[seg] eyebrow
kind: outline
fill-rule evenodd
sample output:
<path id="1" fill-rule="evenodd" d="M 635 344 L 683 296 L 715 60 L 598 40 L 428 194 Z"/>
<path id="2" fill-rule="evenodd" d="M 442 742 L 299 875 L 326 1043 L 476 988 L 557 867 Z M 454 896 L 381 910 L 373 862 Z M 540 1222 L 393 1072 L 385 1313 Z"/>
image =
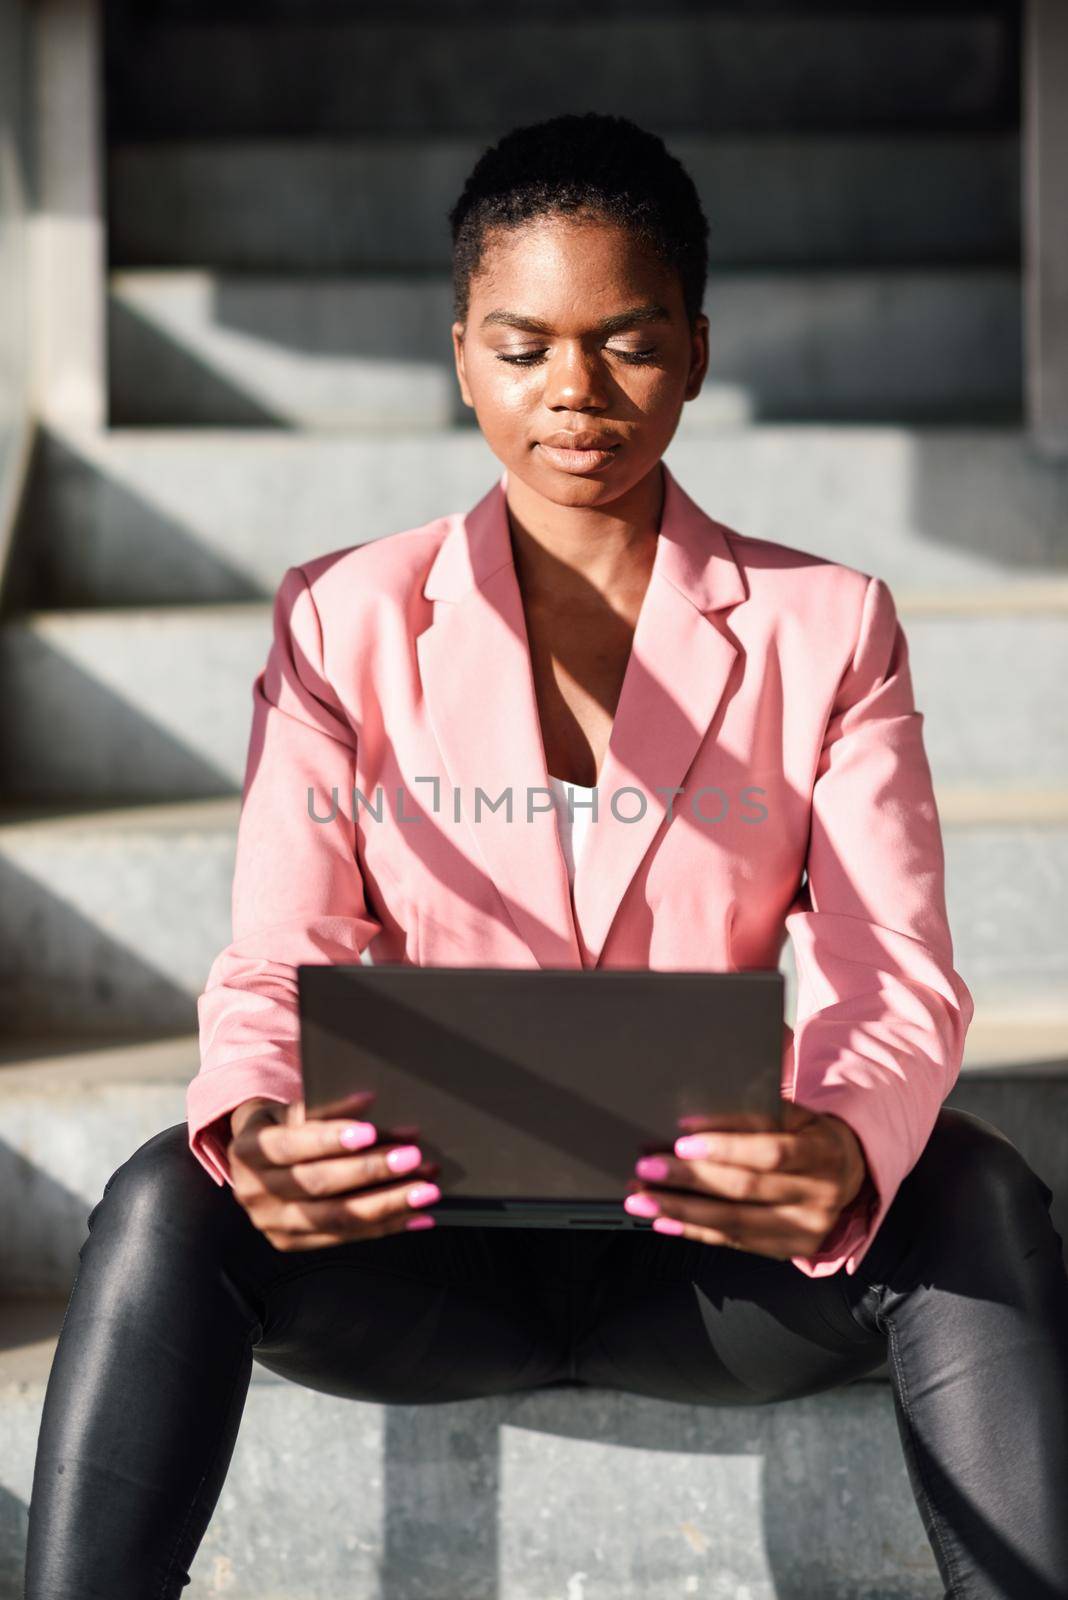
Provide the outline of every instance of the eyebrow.
<path id="1" fill-rule="evenodd" d="M 671 320 L 669 310 L 660 304 L 647 304 L 633 307 L 605 318 L 596 324 L 593 331 L 603 334 L 610 334 L 638 324 Z M 528 331 L 549 334 L 553 332 L 551 325 L 537 318 L 527 317 L 501 309 L 494 309 L 481 320 L 480 329 L 496 323 Z"/>

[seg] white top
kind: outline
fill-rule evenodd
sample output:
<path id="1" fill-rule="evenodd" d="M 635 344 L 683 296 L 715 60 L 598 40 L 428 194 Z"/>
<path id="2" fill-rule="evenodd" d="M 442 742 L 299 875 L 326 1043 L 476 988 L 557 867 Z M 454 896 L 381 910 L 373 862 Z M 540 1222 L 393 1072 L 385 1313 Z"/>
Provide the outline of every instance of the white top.
<path id="1" fill-rule="evenodd" d="M 591 800 L 595 793 L 595 786 L 583 786 L 549 775 L 549 783 L 551 788 L 570 885 L 574 885 L 575 867 L 592 818 Z"/>

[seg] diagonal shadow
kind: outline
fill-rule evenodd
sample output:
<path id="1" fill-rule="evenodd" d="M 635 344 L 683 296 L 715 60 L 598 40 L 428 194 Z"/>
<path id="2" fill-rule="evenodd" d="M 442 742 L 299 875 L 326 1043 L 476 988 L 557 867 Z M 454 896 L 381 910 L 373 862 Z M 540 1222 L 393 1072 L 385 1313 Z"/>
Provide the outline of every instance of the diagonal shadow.
<path id="1" fill-rule="evenodd" d="M 268 598 L 272 589 L 219 548 L 211 548 L 195 530 L 85 457 L 58 435 L 41 428 L 38 435 L 24 503 L 15 531 L 3 597 L 5 614 L 17 609 L 95 605 L 105 593 L 111 605 L 139 604 L 148 599 L 176 604 L 202 602 L 205 595 L 224 602 Z M 92 533 L 92 548 L 85 550 L 87 527 Z M 151 583 L 146 591 L 144 572 L 151 571 Z"/>
<path id="2" fill-rule="evenodd" d="M 268 621 L 257 608 L 221 643 L 240 668 L 223 675 L 224 689 L 199 699 L 191 689 L 193 662 L 167 654 L 166 620 L 154 627 L 151 617 L 140 617 L 141 642 L 118 625 L 108 640 L 109 656 L 75 655 L 74 646 L 94 643 L 95 624 L 63 645 L 53 630 L 51 637 L 29 623 L 10 622 L 0 633 L 0 671 L 9 690 L 0 713 L 0 780 L 7 802 L 38 801 L 133 805 L 139 802 L 231 798 L 240 780 L 244 710 L 248 688 L 261 663 Z M 198 638 L 190 627 L 170 633 L 171 640 L 196 650 Z M 168 728 L 157 721 L 156 708 L 171 705 L 176 724 Z M 203 663 L 203 641 L 199 643 L 198 665 Z M 207 673 L 199 680 L 210 689 Z M 177 686 L 185 680 L 181 699 Z"/>
<path id="3" fill-rule="evenodd" d="M 133 895 L 131 878 L 144 875 L 145 865 L 121 835 L 114 842 L 114 852 L 125 858 L 126 883 L 118 871 L 109 876 L 108 853 L 103 844 L 90 862 L 90 875 L 62 896 L 13 859 L 0 858 L 0 898 L 5 908 L 0 955 L 0 1033 L 12 1038 L 55 1035 L 65 1030 L 96 1038 L 134 1038 L 144 1034 L 185 1036 L 197 1031 L 197 987 L 201 979 L 199 949 L 224 944 L 228 937 L 225 896 L 204 901 L 203 890 L 178 841 L 170 851 L 151 853 L 158 866 L 153 880 Z M 199 929 L 203 940 L 183 981 L 182 966 L 189 965 L 189 934 L 175 940 L 173 930 Z M 155 904 L 168 907 L 163 920 L 151 909 Z"/>
<path id="4" fill-rule="evenodd" d="M 148 285 L 114 286 L 108 302 L 111 426 L 435 429 L 473 425 L 453 380 L 448 278 L 354 273 L 346 277 L 250 278 L 223 273 L 151 276 Z M 709 289 L 717 313 L 707 400 L 723 388 L 748 421 L 950 423 L 959 419 L 1020 425 L 1022 366 L 1018 275 L 1013 269 L 952 267 L 939 270 L 786 273 L 718 272 Z M 689 424 L 700 423 L 705 401 L 690 407 Z"/>
<path id="5" fill-rule="evenodd" d="M 212 426 L 273 428 L 293 426 L 281 413 L 275 411 L 157 323 L 133 306 L 111 294 L 108 299 L 109 427 L 158 426 L 189 426 L 191 418 L 210 417 Z"/>
<path id="6" fill-rule="evenodd" d="M 338 278 L 237 277 L 223 272 L 169 284 L 139 304 L 137 283 L 113 292 L 109 304 L 109 349 L 112 359 L 111 426 L 256 427 L 296 430 L 308 427 L 420 430 L 473 427 L 453 380 L 451 346 L 447 335 L 448 281 L 360 275 Z M 189 296 L 211 303 L 188 305 Z"/>

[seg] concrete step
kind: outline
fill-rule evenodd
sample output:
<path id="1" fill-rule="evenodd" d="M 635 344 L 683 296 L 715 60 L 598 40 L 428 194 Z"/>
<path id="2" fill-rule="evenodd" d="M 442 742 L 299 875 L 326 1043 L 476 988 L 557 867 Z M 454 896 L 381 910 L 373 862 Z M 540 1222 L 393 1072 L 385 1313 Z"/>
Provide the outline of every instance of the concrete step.
<path id="1" fill-rule="evenodd" d="M 0 623 L 0 674 L 9 689 L 0 706 L 0 770 L 8 800 L 19 802 L 195 798 L 239 792 L 245 771 L 251 715 L 251 686 L 267 657 L 272 630 L 269 602 L 222 605 L 38 611 Z M 926 746 L 936 785 L 1015 792 L 1068 786 L 1068 720 L 1062 714 L 1063 684 L 1068 681 L 1068 609 L 1057 592 L 1025 613 L 900 611 L 907 635 L 917 707 L 924 712 Z"/>
<path id="2" fill-rule="evenodd" d="M 239 18 L 199 14 L 186 3 L 173 17 L 133 12 L 110 43 L 109 103 L 117 136 L 180 137 L 194 128 L 205 137 L 488 131 L 581 108 L 626 115 L 657 131 L 841 128 L 957 129 L 1001 125 L 1017 114 L 1017 90 L 1012 74 L 1014 25 L 1005 9 L 977 4 L 960 13 L 926 16 L 899 5 L 881 6 L 879 13 L 827 16 L 827 5 L 768 15 L 768 7 L 700 8 L 668 3 L 655 12 L 616 0 L 608 14 L 594 19 L 557 0 L 494 6 L 451 3 L 447 19 L 431 6 L 360 7 L 359 21 L 341 7 L 275 9 L 268 27 L 261 7 L 251 28 Z M 566 23 L 567 48 L 560 50 L 560 23 Z"/>
<path id="3" fill-rule="evenodd" d="M 477 1600 L 611 1600 L 706 1595 L 718 1600 L 934 1600 L 944 1592 L 908 1481 L 888 1382 L 860 1379 L 823 1393 L 770 1406 L 720 1408 L 683 1405 L 619 1391 L 559 1386 L 446 1404 L 390 1407 L 343 1400 L 290 1384 L 255 1364 L 241 1427 L 221 1498 L 191 1570 L 188 1600 L 333 1600 L 342 1595 L 414 1600 L 446 1594 Z M 0 1309 L 0 1419 L 5 1445 L 0 1467 L 0 1600 L 21 1600 L 26 1520 L 41 1409 L 64 1302 L 30 1301 Z"/>
<path id="4" fill-rule="evenodd" d="M 314 271 L 448 269 L 452 249 L 447 219 L 486 140 L 439 134 L 303 140 L 190 138 L 115 143 L 108 156 L 110 262 L 117 267 L 144 266 Z M 897 133 L 796 135 L 773 132 L 673 137 L 669 146 L 691 173 L 708 216 L 714 220 L 708 245 L 712 266 L 804 267 L 949 264 L 1014 265 L 1019 261 L 1020 193 L 1018 135 L 1011 131 L 903 136 Z M 466 81 L 474 82 L 467 52 L 458 52 Z M 813 30 L 812 47 L 822 47 L 827 31 Z M 211 99 L 202 80 L 196 89 L 200 105 Z M 512 94 L 517 73 L 499 75 Z M 356 98 L 351 82 L 344 91 L 350 104 Z M 704 105 L 714 103 L 705 82 Z"/>
<path id="5" fill-rule="evenodd" d="M 257 429 L 124 430 L 43 435 L 5 591 L 9 606 L 79 606 L 245 600 L 272 596 L 285 568 L 330 549 L 368 541 L 475 505 L 502 470 L 477 427 L 453 430 L 326 436 Z M 938 590 L 959 607 L 970 595 L 1008 607 L 1068 576 L 1068 468 L 1037 457 L 1025 434 L 1010 428 L 773 425 L 711 427 L 689 419 L 690 407 L 664 458 L 688 493 L 711 514 L 744 534 L 805 549 L 883 576 L 902 604 Z"/>
<path id="6" fill-rule="evenodd" d="M 453 369 L 451 286 L 445 276 L 326 278 L 148 270 L 113 273 L 109 301 L 109 394 L 112 425 L 210 425 L 339 428 L 439 427 L 467 420 Z M 695 411 L 735 413 L 741 405 L 752 419 L 893 420 L 1019 418 L 1021 405 L 1021 299 L 1018 273 L 1012 269 L 948 269 L 803 273 L 716 272 L 705 295 L 711 321 L 711 370 Z"/>
<path id="7" fill-rule="evenodd" d="M 35 613 L 0 625 L 0 674 L 9 675 L 13 690 L 6 713 L 0 708 L 0 766 L 9 798 L 128 800 L 225 796 L 241 789 L 250 732 L 253 680 L 265 664 L 272 633 L 270 604 L 252 602 L 233 605 Z M 30 699 L 18 706 L 16 684 Z"/>
<path id="8" fill-rule="evenodd" d="M 229 800 L 64 814 L 0 825 L 0 869 L 4 875 L 0 905 L 0 1032 L 40 1034 L 65 1025 L 93 1036 L 149 1030 L 162 1033 L 184 1032 L 196 1027 L 196 1001 L 215 955 L 231 938 L 230 907 L 238 802 Z"/>
<path id="9" fill-rule="evenodd" d="M 103 810 L 6 812 L 0 831 L 0 1033 L 42 1035 L 61 1027 L 87 1035 L 185 1032 L 196 1026 L 195 1002 L 216 954 L 230 941 L 230 902 L 239 801 L 232 798 Z M 959 969 L 981 1005 L 1045 1013 L 1058 1005 L 1068 971 L 1068 827 L 1063 794 L 1047 810 L 984 822 L 972 804 L 955 823 L 952 804 L 943 807 L 948 907 Z"/>
<path id="10" fill-rule="evenodd" d="M 87 1216 L 113 1170 L 156 1131 L 185 1119 L 184 1090 L 200 1064 L 197 1034 L 188 1033 L 95 1041 L 62 1033 L 36 1039 L 9 1037 L 0 1053 L 0 1214 L 19 1220 L 0 1234 L 0 1294 L 34 1295 L 66 1292 L 73 1281 Z M 1055 1193 L 1054 1220 L 1068 1240 L 1068 1010 L 1061 997 L 1060 1008 L 979 1009 L 968 1035 L 964 1067 L 948 1101 L 992 1122 L 1012 1139 Z"/>

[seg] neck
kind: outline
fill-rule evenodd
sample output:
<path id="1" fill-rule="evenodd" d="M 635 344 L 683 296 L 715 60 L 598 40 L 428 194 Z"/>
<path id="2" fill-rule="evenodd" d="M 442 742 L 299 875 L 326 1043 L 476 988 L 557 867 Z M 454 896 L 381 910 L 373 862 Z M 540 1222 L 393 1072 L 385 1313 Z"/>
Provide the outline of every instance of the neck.
<path id="1" fill-rule="evenodd" d="M 594 600 L 625 591 L 647 579 L 654 559 L 663 507 L 664 485 L 660 463 L 625 494 L 604 507 L 563 506 L 550 501 L 510 474 L 506 494 L 512 546 L 519 585 L 527 603 L 557 606 L 570 601 Z"/>

